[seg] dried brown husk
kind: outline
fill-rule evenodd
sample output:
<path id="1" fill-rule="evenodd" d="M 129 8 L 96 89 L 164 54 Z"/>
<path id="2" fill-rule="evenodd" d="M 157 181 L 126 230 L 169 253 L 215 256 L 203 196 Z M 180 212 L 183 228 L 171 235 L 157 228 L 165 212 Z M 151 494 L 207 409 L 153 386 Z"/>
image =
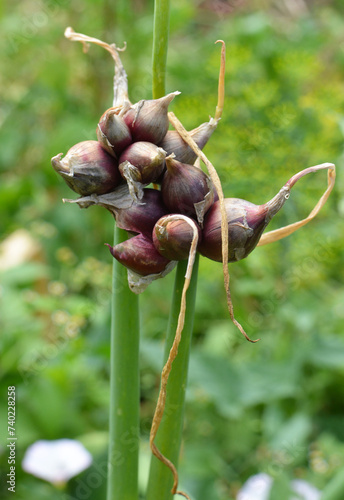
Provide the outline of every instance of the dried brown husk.
<path id="1" fill-rule="evenodd" d="M 119 209 L 128 209 L 133 205 L 134 201 L 129 191 L 127 184 L 122 184 L 117 187 L 114 191 L 101 195 L 93 194 L 76 199 L 63 199 L 63 202 L 74 203 L 78 204 L 80 208 L 87 208 L 93 205 L 98 205 L 102 206 L 108 210 L 113 213 Z"/>
<path id="2" fill-rule="evenodd" d="M 64 33 L 65 37 L 72 41 L 78 41 L 82 43 L 84 52 L 88 52 L 89 44 L 94 44 L 102 47 L 110 53 L 115 63 L 115 71 L 113 88 L 114 92 L 113 107 L 117 107 L 120 108 L 124 106 L 126 107 L 131 104 L 128 95 L 128 86 L 127 75 L 120 58 L 119 53 L 127 49 L 125 44 L 123 48 L 119 48 L 114 44 L 110 45 L 98 39 L 76 32 L 71 27 L 67 27 Z"/>
<path id="3" fill-rule="evenodd" d="M 152 274 L 145 276 L 140 275 L 129 269 L 127 273 L 128 279 L 128 284 L 131 291 L 136 294 L 140 294 L 145 291 L 146 288 L 155 280 L 163 278 L 173 270 L 177 263 L 176 261 L 170 261 L 166 266 L 163 271 L 157 274 Z"/>
<path id="4" fill-rule="evenodd" d="M 304 170 L 292 177 L 289 182 L 291 187 L 293 186 L 298 179 L 311 172 L 314 172 L 323 169 L 328 169 L 328 186 L 326 190 L 310 213 L 306 218 L 296 222 L 275 230 L 264 233 L 261 237 L 257 246 L 261 246 L 266 245 L 284 238 L 310 222 L 319 212 L 326 202 L 334 186 L 336 176 L 335 165 L 331 163 L 324 163 Z"/>

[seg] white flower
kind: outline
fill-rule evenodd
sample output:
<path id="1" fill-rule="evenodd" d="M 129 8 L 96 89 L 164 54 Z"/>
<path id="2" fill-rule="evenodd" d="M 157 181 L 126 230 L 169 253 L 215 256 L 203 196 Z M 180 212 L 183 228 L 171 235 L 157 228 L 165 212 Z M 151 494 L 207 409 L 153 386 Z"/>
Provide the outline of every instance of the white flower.
<path id="1" fill-rule="evenodd" d="M 303 480 L 296 479 L 291 482 L 291 486 L 293 491 L 299 495 L 296 497 L 292 497 L 292 499 L 290 500 L 297 500 L 300 498 L 303 500 L 320 500 L 321 494 L 322 493 L 313 486 L 307 482 Z"/>
<path id="2" fill-rule="evenodd" d="M 92 464 L 92 456 L 84 447 L 80 442 L 69 439 L 61 439 L 53 441 L 41 440 L 36 442 L 27 449 L 22 464 L 22 466 L 25 471 L 52 483 L 63 483 L 87 468 Z"/>
<path id="3" fill-rule="evenodd" d="M 273 480 L 267 473 L 261 473 L 256 475 L 252 476 L 245 482 L 243 486 L 240 490 L 237 496 L 237 500 L 268 500 L 269 495 Z"/>
<path id="4" fill-rule="evenodd" d="M 260 473 L 253 476 L 248 479 L 238 493 L 237 500 L 268 500 L 273 482 L 272 477 L 264 473 Z M 306 481 L 297 479 L 291 482 L 291 490 L 299 495 L 296 497 L 291 495 L 290 500 L 320 500 L 321 492 Z"/>

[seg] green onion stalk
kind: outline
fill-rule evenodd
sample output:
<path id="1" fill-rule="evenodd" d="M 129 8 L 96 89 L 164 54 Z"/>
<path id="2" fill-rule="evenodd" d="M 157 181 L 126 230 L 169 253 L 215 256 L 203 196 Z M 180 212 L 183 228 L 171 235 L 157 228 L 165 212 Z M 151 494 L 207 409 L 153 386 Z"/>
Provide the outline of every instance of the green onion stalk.
<path id="1" fill-rule="evenodd" d="M 192 277 L 186 295 L 186 308 L 185 319 L 181 341 L 178 348 L 178 355 L 174 361 L 167 385 L 166 392 L 165 410 L 155 440 L 155 444 L 161 453 L 177 468 L 182 438 L 185 398 L 190 350 L 190 346 L 193 328 L 199 259 L 196 257 L 193 268 Z M 165 84 L 169 29 L 169 20 L 170 0 L 155 0 L 154 9 L 153 56 L 153 98 L 159 98 L 166 94 Z M 152 456 L 146 500 L 169 500 L 173 498 L 172 489 L 174 480 L 170 469 L 160 460 L 156 456 Z M 171 348 L 175 338 L 180 310 L 185 276 L 187 269 L 187 261 L 180 261 L 177 266 L 169 321 L 166 338 L 164 358 L 164 366 L 169 356 Z"/>
<path id="2" fill-rule="evenodd" d="M 110 408 L 108 477 L 107 500 L 138 500 L 139 401 L 139 313 L 138 296 L 131 292 L 127 284 L 126 269 L 114 259 L 113 268 L 113 285 L 111 343 Z M 198 265 L 198 258 L 196 258 L 189 287 L 186 296 L 186 313 L 182 337 L 178 350 L 178 355 L 174 362 L 168 381 L 164 414 L 158 430 L 155 443 L 161 452 L 176 466 L 180 450 L 183 426 L 184 406 L 191 338 L 193 327 Z M 153 98 L 157 99 L 165 95 L 165 86 L 169 25 L 170 0 L 155 0 L 154 13 L 153 48 Z M 171 489 L 173 484 L 173 477 L 169 468 L 153 456 L 148 481 L 147 500 L 165 500 L 172 499 Z M 177 327 L 185 275 L 187 268 L 187 261 L 181 261 L 177 266 L 170 317 L 167 332 L 164 362 L 167 360 Z M 127 239 L 125 231 L 115 226 L 115 245 Z"/>
<path id="3" fill-rule="evenodd" d="M 108 467 L 107 500 L 138 500 L 138 461 L 139 439 L 139 400 L 140 396 L 139 383 L 139 307 L 138 296 L 130 291 L 127 281 L 127 269 L 114 259 L 113 268 L 112 315 L 111 332 L 110 405 L 109 438 Z M 127 239 L 127 232 L 115 226 L 115 245 Z"/>

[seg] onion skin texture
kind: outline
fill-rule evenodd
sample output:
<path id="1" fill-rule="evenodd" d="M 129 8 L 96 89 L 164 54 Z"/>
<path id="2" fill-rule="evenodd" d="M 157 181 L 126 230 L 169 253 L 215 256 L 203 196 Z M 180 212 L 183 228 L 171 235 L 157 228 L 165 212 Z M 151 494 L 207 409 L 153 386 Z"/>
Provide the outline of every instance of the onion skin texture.
<path id="1" fill-rule="evenodd" d="M 142 100 L 133 105 L 123 116 L 124 121 L 128 126 L 131 132 L 134 141 L 147 141 L 156 144 L 162 141 L 167 132 L 169 125 L 168 114 L 168 106 L 175 96 L 179 94 L 179 92 L 173 92 L 161 98 L 152 100 Z"/>
<path id="2" fill-rule="evenodd" d="M 167 154 L 174 154 L 176 159 L 181 162 L 187 164 L 194 164 L 197 157 L 196 153 L 191 148 L 182 138 L 178 132 L 174 130 L 169 130 L 159 145 L 165 150 Z M 203 149 L 217 126 L 217 121 L 211 118 L 210 122 L 203 123 L 198 127 L 188 132 L 200 149 Z"/>
<path id="3" fill-rule="evenodd" d="M 162 194 L 164 203 L 171 213 L 178 213 L 195 218 L 197 215 L 194 204 L 205 201 L 204 212 L 205 214 L 212 204 L 214 199 L 214 195 L 211 183 L 209 177 L 200 169 L 192 165 L 185 164 L 173 159 L 166 157 L 166 163 L 167 171 L 165 172 L 161 187 Z"/>
<path id="4" fill-rule="evenodd" d="M 104 149 L 109 153 L 117 158 L 122 152 L 126 148 L 132 143 L 132 138 L 130 130 L 124 121 L 122 117 L 117 114 L 118 110 L 115 108 L 109 108 L 102 116 L 99 121 L 96 131 L 98 140 Z"/>
<path id="5" fill-rule="evenodd" d="M 107 244 L 106 244 L 114 258 L 127 268 L 142 276 L 147 276 L 153 274 L 158 274 L 165 270 L 166 267 L 170 261 L 159 254 L 150 239 L 140 234 L 123 242 L 118 244 L 114 248 Z"/>
<path id="6" fill-rule="evenodd" d="M 122 180 L 121 176 L 119 172 L 117 160 L 103 149 L 99 142 L 90 140 L 79 143 L 71 147 L 64 158 L 62 153 L 51 159 L 52 165 L 56 172 L 60 174 L 71 189 L 82 196 L 87 196 L 93 194 L 101 195 L 112 191 Z"/>
<path id="7" fill-rule="evenodd" d="M 115 216 L 117 225 L 121 228 L 133 233 L 140 233 L 150 238 L 155 224 L 162 216 L 168 213 L 167 209 L 163 203 L 161 192 L 155 189 L 145 188 L 143 191 L 143 197 L 140 203 L 134 202 L 130 208 L 115 210 Z"/>
<path id="8" fill-rule="evenodd" d="M 143 184 L 148 184 L 157 180 L 161 175 L 165 166 L 165 160 L 166 154 L 163 149 L 150 142 L 144 141 L 140 141 L 132 144 L 124 150 L 119 159 L 119 169 L 123 177 L 123 168 L 127 161 L 134 167 L 135 167 L 131 174 L 134 180 Z"/>
<path id="9" fill-rule="evenodd" d="M 158 220 L 154 227 L 152 235 L 154 245 L 160 254 L 170 260 L 177 260 L 175 261 L 183 260 L 188 258 L 190 249 L 194 234 L 191 226 L 184 219 L 172 220 L 167 220 L 164 216 Z M 196 222 L 194 222 L 198 230 L 198 242 L 201 238 L 201 231 Z"/>
<path id="10" fill-rule="evenodd" d="M 246 257 L 257 245 L 264 230 L 272 218 L 280 209 L 288 197 L 290 189 L 282 188 L 278 194 L 271 200 L 267 203 L 262 205 L 256 205 L 248 201 L 236 198 L 226 198 L 224 201 L 227 217 L 228 225 L 228 262 L 236 262 Z M 216 201 L 205 216 L 202 234 L 202 240 L 198 250 L 204 256 L 215 261 L 222 262 L 221 212 L 220 207 L 220 202 Z"/>

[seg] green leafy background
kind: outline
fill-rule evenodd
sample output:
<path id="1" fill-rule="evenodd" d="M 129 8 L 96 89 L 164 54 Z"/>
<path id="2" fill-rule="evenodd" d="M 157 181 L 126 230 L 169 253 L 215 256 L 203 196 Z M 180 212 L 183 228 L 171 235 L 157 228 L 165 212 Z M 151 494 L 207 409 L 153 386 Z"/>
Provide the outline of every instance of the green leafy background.
<path id="1" fill-rule="evenodd" d="M 181 486 L 196 500 L 234 500 L 241 485 L 252 474 L 265 471 L 276 479 L 270 498 L 289 499 L 285 486 L 290 479 L 303 478 L 338 500 L 344 498 L 344 486 L 340 484 L 344 466 L 344 345 L 343 230 L 344 38 L 344 7 L 341 1 L 316 1 L 172 0 L 170 43 L 168 59 L 167 91 L 182 91 L 171 107 L 188 129 L 197 126 L 215 112 L 220 47 L 213 44 L 219 38 L 227 43 L 226 101 L 223 117 L 205 152 L 217 168 L 226 194 L 261 204 L 271 198 L 291 175 L 306 167 L 328 161 L 337 164 L 337 184 L 329 200 L 315 221 L 287 239 L 255 250 L 246 260 L 229 266 L 235 314 L 252 338 L 262 338 L 256 345 L 247 343 L 229 321 L 220 264 L 201 259 L 181 463 Z M 107 107 L 111 106 L 113 66 L 108 54 L 94 46 L 85 56 L 80 45 L 63 38 L 65 26 L 120 45 L 127 41 L 127 49 L 122 58 L 128 73 L 131 101 L 151 97 L 152 1 L 16 0 L 2 4 L 0 52 L 0 176 L 0 326 L 1 498 L 11 498 L 7 488 L 7 386 L 17 386 L 17 500 L 104 498 L 105 476 L 93 469 L 106 459 L 109 389 L 109 339 L 111 279 L 111 257 L 103 242 L 112 242 L 113 218 L 100 206 L 85 210 L 60 202 L 63 197 L 75 197 L 50 166 L 50 158 L 84 139 L 95 139 L 96 122 Z M 152 284 L 140 298 L 142 315 L 141 490 L 143 495 L 150 457 L 148 441 L 150 423 L 157 395 L 166 327 L 174 275 L 169 276 Z M 80 439 L 93 454 L 96 464 L 61 490 L 22 471 L 20 463 L 27 447 L 37 439 L 57 439 L 65 437 Z M 306 217 L 326 187 L 326 174 L 321 172 L 303 178 L 293 190 L 291 198 L 271 224 L 272 229 Z M 9 266 L 5 241 L 23 231 L 35 249 L 20 265 Z M 24 251 L 29 244 L 17 243 Z"/>

